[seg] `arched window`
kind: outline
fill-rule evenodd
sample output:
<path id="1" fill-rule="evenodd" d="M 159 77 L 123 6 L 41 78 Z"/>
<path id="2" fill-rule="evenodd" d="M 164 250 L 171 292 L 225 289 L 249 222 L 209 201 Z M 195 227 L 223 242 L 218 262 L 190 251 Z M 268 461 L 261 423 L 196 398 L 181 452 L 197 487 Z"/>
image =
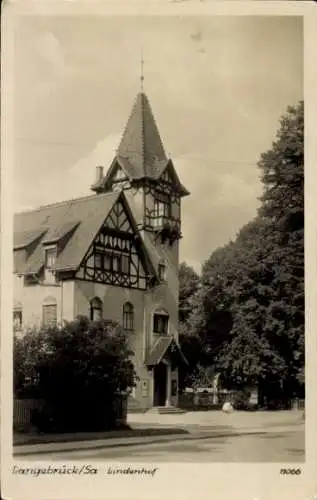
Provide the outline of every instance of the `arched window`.
<path id="1" fill-rule="evenodd" d="M 47 297 L 44 299 L 43 308 L 43 325 L 52 327 L 56 326 L 57 322 L 57 303 L 55 298 L 53 297 Z"/>
<path id="2" fill-rule="evenodd" d="M 103 307 L 101 299 L 98 297 L 94 297 L 90 302 L 90 319 L 93 321 L 97 321 L 103 318 Z"/>
<path id="3" fill-rule="evenodd" d="M 123 330 L 127 332 L 130 332 L 134 330 L 134 310 L 133 306 L 130 302 L 126 302 L 123 306 Z"/>

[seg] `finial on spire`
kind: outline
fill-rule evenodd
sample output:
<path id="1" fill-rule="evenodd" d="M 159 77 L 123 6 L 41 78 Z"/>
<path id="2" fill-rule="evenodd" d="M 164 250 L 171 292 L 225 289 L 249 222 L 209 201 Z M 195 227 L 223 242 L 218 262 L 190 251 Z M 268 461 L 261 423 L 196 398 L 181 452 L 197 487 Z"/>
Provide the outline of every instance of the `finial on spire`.
<path id="1" fill-rule="evenodd" d="M 143 53 L 143 49 L 141 49 L 141 69 L 140 67 L 141 71 L 140 77 L 141 85 L 141 92 L 143 92 L 144 80 L 144 62 Z"/>

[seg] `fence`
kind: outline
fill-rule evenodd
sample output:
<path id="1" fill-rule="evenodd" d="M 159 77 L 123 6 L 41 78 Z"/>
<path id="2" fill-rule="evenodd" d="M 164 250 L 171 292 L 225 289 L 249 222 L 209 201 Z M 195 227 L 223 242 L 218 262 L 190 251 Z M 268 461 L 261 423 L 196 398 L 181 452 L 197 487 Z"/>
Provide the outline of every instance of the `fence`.
<path id="1" fill-rule="evenodd" d="M 232 394 L 228 391 L 222 390 L 224 391 L 211 391 L 207 393 L 201 392 L 185 392 L 179 396 L 179 407 L 186 410 L 202 411 L 205 410 L 216 410 L 222 408 L 223 404 L 231 399 Z"/>
<path id="2" fill-rule="evenodd" d="M 43 401 L 39 399 L 14 399 L 13 410 L 13 428 L 17 430 L 28 430 L 31 426 L 31 419 L 32 411 L 36 409 L 39 410 L 43 407 Z"/>
<path id="3" fill-rule="evenodd" d="M 44 401 L 39 399 L 14 399 L 13 410 L 13 429 L 18 432 L 27 432 L 31 430 L 32 424 L 32 412 L 35 410 L 39 410 L 43 409 Z M 117 427 L 121 426 L 126 424 L 127 418 L 127 397 L 124 395 L 119 395 L 115 398 L 114 405 L 114 409 L 116 424 Z"/>
<path id="4" fill-rule="evenodd" d="M 305 399 L 301 399 L 297 398 L 295 399 L 293 399 L 291 403 L 291 408 L 294 410 L 304 410 L 305 408 Z"/>

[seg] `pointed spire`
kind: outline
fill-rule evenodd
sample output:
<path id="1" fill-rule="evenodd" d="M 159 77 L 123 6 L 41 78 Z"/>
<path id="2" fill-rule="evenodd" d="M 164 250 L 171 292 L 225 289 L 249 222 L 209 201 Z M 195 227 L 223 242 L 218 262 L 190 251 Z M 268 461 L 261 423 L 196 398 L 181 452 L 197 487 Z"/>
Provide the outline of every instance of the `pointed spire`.
<path id="1" fill-rule="evenodd" d="M 144 62 L 143 53 L 143 49 L 141 49 L 141 53 L 140 70 L 141 70 L 140 73 L 141 89 L 141 93 L 143 93 L 144 81 Z"/>
<path id="2" fill-rule="evenodd" d="M 156 177 L 161 174 L 168 161 L 152 111 L 147 97 L 144 92 L 140 92 L 137 96 L 117 151 L 117 158 L 127 162 L 134 172 L 134 176 L 141 177 Z"/>

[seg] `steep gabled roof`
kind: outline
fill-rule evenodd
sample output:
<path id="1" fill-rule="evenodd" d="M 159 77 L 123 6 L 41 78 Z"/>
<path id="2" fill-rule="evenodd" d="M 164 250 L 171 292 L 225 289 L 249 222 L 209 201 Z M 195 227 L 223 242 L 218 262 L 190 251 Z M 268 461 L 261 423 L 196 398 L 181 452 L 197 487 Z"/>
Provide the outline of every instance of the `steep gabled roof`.
<path id="1" fill-rule="evenodd" d="M 138 233 L 137 225 L 125 196 L 123 192 L 112 192 L 100 195 L 93 195 L 50 205 L 40 207 L 34 210 L 15 214 L 14 225 L 15 241 L 20 244 L 17 249 L 24 248 L 26 242 L 34 241 L 34 235 L 41 235 L 37 239 L 38 243 L 26 260 L 18 259 L 14 270 L 19 274 L 37 274 L 44 265 L 45 251 L 45 245 L 58 241 L 66 236 L 67 240 L 62 246 L 58 254 L 54 268 L 59 271 L 66 270 L 77 270 L 90 246 L 115 203 L 120 199 L 126 210 L 136 233 Z M 156 275 L 157 271 L 156 266 L 140 234 L 142 258 L 150 275 Z"/>
<path id="2" fill-rule="evenodd" d="M 113 205 L 121 193 L 109 193 L 98 196 L 94 195 L 89 196 L 40 207 L 34 210 L 19 213 L 14 216 L 14 229 L 15 235 L 24 232 L 41 231 L 43 235 L 38 244 L 21 268 L 16 271 L 21 274 L 37 273 L 44 264 L 44 248 L 43 244 L 54 241 L 65 234 L 66 231 L 71 232 L 70 238 L 65 246 L 61 250 L 56 259 L 56 268 L 61 269 L 76 269 L 80 263 L 86 251 Z"/>
<path id="3" fill-rule="evenodd" d="M 189 364 L 182 352 L 180 347 L 178 343 L 173 336 L 165 336 L 157 339 L 152 348 L 145 361 L 145 363 L 148 367 L 152 367 L 158 365 L 161 361 L 167 352 L 170 350 L 178 355 L 178 358 L 185 364 Z"/>
<path id="4" fill-rule="evenodd" d="M 119 164 L 130 180 L 134 180 L 146 178 L 153 179 L 158 179 L 167 165 L 168 161 L 149 101 L 145 94 L 141 91 L 137 96 L 132 108 L 131 112 L 115 157 L 106 177 L 92 186 L 93 190 L 98 191 L 102 189 L 116 165 Z"/>
<path id="5" fill-rule="evenodd" d="M 152 177 L 157 178 L 165 167 L 168 160 L 166 155 L 164 149 L 148 98 L 142 91 L 137 96 L 117 151 L 117 156 L 118 160 L 127 161 L 126 166 L 128 169 L 132 167 L 131 173 L 133 177 Z"/>

